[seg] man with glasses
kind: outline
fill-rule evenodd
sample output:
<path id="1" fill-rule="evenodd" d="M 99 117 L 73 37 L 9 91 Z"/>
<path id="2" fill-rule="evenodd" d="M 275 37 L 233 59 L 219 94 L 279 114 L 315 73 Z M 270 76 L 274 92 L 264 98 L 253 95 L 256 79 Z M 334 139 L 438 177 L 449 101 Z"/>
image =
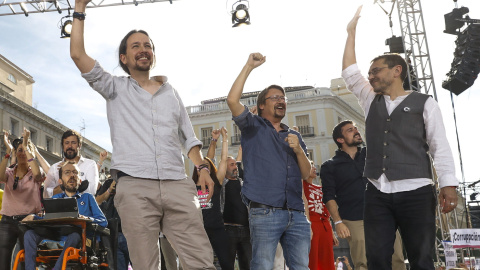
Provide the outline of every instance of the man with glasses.
<path id="1" fill-rule="evenodd" d="M 308 269 L 308 257 L 310 246 L 310 225 L 305 216 L 302 195 L 302 179 L 307 179 L 310 173 L 311 166 L 306 154 L 306 146 L 299 133 L 280 122 L 286 115 L 287 101 L 284 89 L 277 85 L 270 85 L 257 96 L 257 107 L 258 115 L 254 115 L 240 101 L 245 83 L 251 71 L 264 63 L 266 59 L 261 53 L 252 53 L 233 85 L 227 98 L 227 103 L 233 115 L 233 119 L 241 131 L 241 144 L 243 152 L 244 174 L 244 183 L 242 187 L 242 198 L 249 209 L 249 218 L 253 257 L 250 265 L 252 270 L 261 269 L 272 269 L 277 245 L 279 240 L 283 248 L 287 265 L 291 269 Z"/>
<path id="2" fill-rule="evenodd" d="M 457 203 L 456 187 L 459 183 L 455 176 L 454 161 L 448 144 L 439 105 L 429 96 L 411 90 L 405 91 L 402 84 L 407 75 L 407 63 L 398 55 L 388 54 L 373 58 L 368 75 L 368 80 L 362 77 L 356 64 L 355 47 L 356 26 L 360 16 L 361 6 L 347 27 L 348 34 L 343 59 L 343 70 L 342 75 L 348 88 L 357 96 L 366 116 L 366 139 L 368 147 L 364 175 L 369 180 L 365 191 L 364 224 L 368 269 L 391 269 L 395 232 L 399 228 L 411 269 L 434 269 L 433 261 L 435 237 L 435 215 L 436 201 L 429 153 L 434 161 L 440 189 L 438 200 L 444 213 L 452 211 Z"/>
<path id="3" fill-rule="evenodd" d="M 78 206 L 78 213 L 81 218 L 89 219 L 93 222 L 103 227 L 107 227 L 107 221 L 95 200 L 92 194 L 86 193 L 81 194 L 78 190 L 82 180 L 79 177 L 80 171 L 79 167 L 74 162 L 66 162 L 59 170 L 60 183 L 63 187 L 64 192 L 53 196 L 52 198 L 76 197 Z M 81 237 L 80 230 L 76 231 L 75 229 L 69 230 L 68 235 L 64 236 L 59 235 L 62 230 L 58 228 L 52 228 L 47 235 L 39 235 L 33 230 L 29 230 L 24 234 L 25 257 L 25 269 L 36 269 L 37 246 L 42 240 L 47 238 L 51 239 L 54 238 L 63 240 L 65 243 L 61 254 L 55 265 L 54 269 L 61 269 L 65 250 L 69 247 L 73 247 L 76 248 L 81 243 Z M 37 220 L 43 218 L 33 214 L 24 218 L 24 221 Z"/>

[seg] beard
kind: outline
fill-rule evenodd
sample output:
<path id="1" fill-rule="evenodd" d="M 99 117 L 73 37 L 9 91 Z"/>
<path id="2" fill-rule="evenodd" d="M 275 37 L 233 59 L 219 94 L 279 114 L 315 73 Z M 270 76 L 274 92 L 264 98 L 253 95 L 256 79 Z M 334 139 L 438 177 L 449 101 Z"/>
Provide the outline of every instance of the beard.
<path id="1" fill-rule="evenodd" d="M 346 143 L 347 146 L 350 147 L 361 145 L 363 143 L 363 139 L 362 141 L 361 139 L 357 141 L 347 142 Z"/>
<path id="2" fill-rule="evenodd" d="M 64 185 L 64 190 L 70 192 L 74 193 L 76 192 L 78 188 L 78 184 L 76 182 L 75 185 L 69 185 L 68 182 L 65 184 Z"/>
<path id="3" fill-rule="evenodd" d="M 234 170 L 230 172 L 228 170 L 227 173 L 227 177 L 230 178 L 237 178 L 238 176 L 238 170 Z"/>
<path id="4" fill-rule="evenodd" d="M 134 69 L 140 71 L 150 71 L 151 67 L 151 63 L 147 66 L 141 66 L 137 64 L 135 65 Z"/>
<path id="5" fill-rule="evenodd" d="M 382 93 L 382 94 L 386 92 L 386 88 L 387 89 L 392 85 L 392 81 L 387 81 L 383 79 L 376 79 L 370 82 L 370 83 L 373 88 L 373 89 L 375 93 Z M 373 85 L 376 84 L 376 86 Z M 372 84 L 373 83 L 375 84 Z"/>
<path id="6" fill-rule="evenodd" d="M 67 149 L 67 150 L 63 152 L 65 158 L 70 160 L 76 158 L 78 155 L 78 151 L 77 151 L 73 149 Z M 69 153 L 70 151 L 70 155 Z"/>

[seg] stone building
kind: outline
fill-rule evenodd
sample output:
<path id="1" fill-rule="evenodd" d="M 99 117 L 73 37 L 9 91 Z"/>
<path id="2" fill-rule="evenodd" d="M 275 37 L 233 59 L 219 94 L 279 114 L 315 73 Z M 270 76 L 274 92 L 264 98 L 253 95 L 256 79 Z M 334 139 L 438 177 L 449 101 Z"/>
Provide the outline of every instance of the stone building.
<path id="1" fill-rule="evenodd" d="M 51 164 L 60 161 L 62 157 L 61 140 L 62 133 L 69 128 L 36 109 L 32 105 L 32 96 L 34 80 L 33 77 L 0 54 L 0 131 L 2 131 L 1 146 L 1 155 L 5 156 L 5 147 L 3 141 L 3 130 L 10 131 L 10 140 L 21 136 L 21 134 L 24 126 L 31 131 L 31 140 L 37 147 L 44 158 Z M 83 137 L 82 154 L 83 156 L 91 159 L 98 160 L 99 154 L 103 149 L 91 141 Z M 106 160 L 104 166 L 110 168 L 110 160 Z"/>

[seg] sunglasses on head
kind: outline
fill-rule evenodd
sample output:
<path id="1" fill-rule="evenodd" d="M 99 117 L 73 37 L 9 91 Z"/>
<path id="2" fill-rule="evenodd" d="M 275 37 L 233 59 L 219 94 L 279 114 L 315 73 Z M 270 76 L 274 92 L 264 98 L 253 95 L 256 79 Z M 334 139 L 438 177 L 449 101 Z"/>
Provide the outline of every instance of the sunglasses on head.
<path id="1" fill-rule="evenodd" d="M 16 189 L 18 186 L 19 177 L 17 175 L 14 179 L 13 190 L 17 190 Z"/>

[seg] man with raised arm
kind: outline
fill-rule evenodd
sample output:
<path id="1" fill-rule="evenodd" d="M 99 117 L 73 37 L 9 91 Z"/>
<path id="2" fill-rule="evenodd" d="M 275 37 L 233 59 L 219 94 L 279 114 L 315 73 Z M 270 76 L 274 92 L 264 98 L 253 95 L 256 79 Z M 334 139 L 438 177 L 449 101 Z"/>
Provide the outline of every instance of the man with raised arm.
<path id="1" fill-rule="evenodd" d="M 167 236 L 174 249 L 178 252 L 181 264 L 187 269 L 215 269 L 212 262 L 213 252 L 203 226 L 201 211 L 199 207 L 195 186 L 185 172 L 182 153 L 193 161 L 199 172 L 199 180 L 197 184 L 205 191 L 205 186 L 209 186 L 210 196 L 213 195 L 213 181 L 200 151 L 202 144 L 196 137 L 186 110 L 178 93 L 167 81 L 167 77 L 163 76 L 150 77 L 150 71 L 155 62 L 155 48 L 146 31 L 140 30 L 131 30 L 122 40 L 119 47 L 119 64 L 129 76 L 113 76 L 105 71 L 100 64 L 87 55 L 84 46 L 84 23 L 86 18 L 85 9 L 90 0 L 76 0 L 71 37 L 71 57 L 91 87 L 106 99 L 108 117 L 113 148 L 111 170 L 117 181 L 115 201 L 116 208 L 122 221 L 122 230 L 127 240 L 130 257 L 135 269 L 159 269 L 159 254 L 158 237 L 160 230 Z"/>
<path id="2" fill-rule="evenodd" d="M 305 215 L 302 197 L 302 180 L 310 175 L 311 166 L 306 154 L 306 146 L 302 139 L 300 134 L 281 122 L 286 113 L 287 103 L 286 93 L 282 87 L 277 85 L 270 85 L 257 96 L 257 105 L 258 115 L 254 115 L 240 101 L 245 82 L 251 71 L 264 63 L 266 59 L 261 53 L 252 53 L 233 85 L 227 97 L 227 103 L 233 115 L 233 119 L 241 131 L 241 144 L 243 152 L 244 174 L 244 183 L 241 189 L 244 201 L 249 209 L 249 218 L 253 257 L 250 266 L 252 270 L 258 270 L 273 269 L 276 248 L 279 240 L 283 248 L 287 265 L 291 269 L 308 269 L 308 257 L 310 246 L 310 225 Z"/>
<path id="3" fill-rule="evenodd" d="M 361 74 L 356 64 L 355 47 L 356 26 L 360 15 L 361 7 L 359 7 L 354 17 L 347 26 L 348 35 L 343 58 L 343 70 L 342 75 L 348 88 L 357 96 L 366 116 L 366 133 L 367 151 L 364 175 L 369 181 L 365 193 L 364 224 L 368 270 L 391 269 L 395 232 L 399 228 L 411 269 L 434 269 L 433 261 L 435 238 L 435 226 L 436 190 L 433 186 L 430 155 L 434 162 L 440 190 L 438 201 L 444 213 L 452 211 L 457 203 L 456 189 L 458 182 L 455 176 L 454 161 L 448 144 L 439 105 L 430 96 L 402 88 L 407 74 L 407 66 L 405 60 L 398 55 L 392 54 L 381 55 L 372 60 L 367 81 Z"/>

